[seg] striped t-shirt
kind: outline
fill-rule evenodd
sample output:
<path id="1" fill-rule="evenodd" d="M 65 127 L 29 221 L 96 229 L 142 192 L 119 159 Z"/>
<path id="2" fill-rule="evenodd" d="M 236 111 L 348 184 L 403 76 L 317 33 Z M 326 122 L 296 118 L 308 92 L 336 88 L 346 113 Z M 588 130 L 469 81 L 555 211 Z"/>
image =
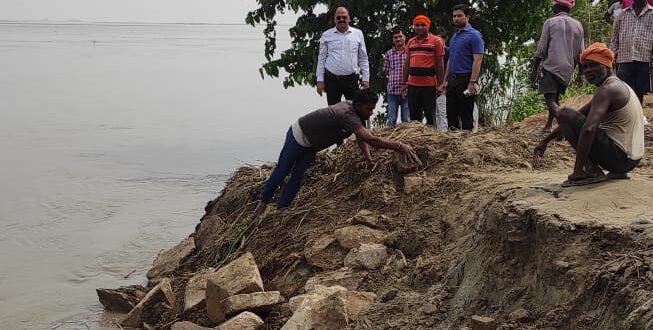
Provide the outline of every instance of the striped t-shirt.
<path id="1" fill-rule="evenodd" d="M 441 38 L 428 32 L 426 39 L 419 39 L 416 37 L 411 38 L 406 45 L 406 53 L 409 58 L 409 76 L 407 84 L 414 86 L 436 86 L 436 58 L 444 56 L 445 52 L 444 47 L 444 43 Z"/>

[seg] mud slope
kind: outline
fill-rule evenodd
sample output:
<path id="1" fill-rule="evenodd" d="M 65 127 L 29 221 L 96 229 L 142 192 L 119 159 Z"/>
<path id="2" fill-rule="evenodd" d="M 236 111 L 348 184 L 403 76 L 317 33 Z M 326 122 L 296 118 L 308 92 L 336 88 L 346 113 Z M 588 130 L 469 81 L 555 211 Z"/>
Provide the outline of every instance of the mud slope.
<path id="1" fill-rule="evenodd" d="M 320 154 L 293 206 L 283 213 L 269 207 L 259 220 L 251 218 L 259 193 L 271 167 L 244 167 L 235 172 L 219 197 L 207 205 L 207 211 L 193 234 L 198 248 L 175 272 L 171 280 L 179 297 L 189 278 L 204 268 L 221 266 L 247 251 L 252 252 L 261 271 L 266 290 L 278 290 L 287 298 L 303 293 L 306 282 L 310 277 L 341 268 L 348 250 L 336 243 L 328 244 L 315 251 L 316 242 L 330 242 L 336 229 L 361 223 L 360 214 L 365 214 L 365 223 L 384 234 L 380 242 L 390 248 L 390 256 L 384 266 L 375 271 L 359 272 L 363 279 L 357 290 L 375 292 L 380 297 L 351 324 L 351 329 L 459 329 L 470 324 L 471 315 L 486 315 L 496 319 L 500 329 L 653 329 L 653 174 L 650 126 L 647 132 L 648 154 L 629 180 L 607 182 L 593 186 L 562 189 L 560 184 L 570 172 L 574 156 L 571 148 L 561 142 L 551 144 L 543 167 L 533 169 L 530 162 L 536 139 L 523 126 L 470 133 L 439 133 L 418 124 L 403 124 L 394 129 L 376 130 L 376 134 L 414 145 L 424 164 L 414 169 L 397 168 L 393 153 L 374 151 L 383 157 L 379 165 L 372 168 L 363 162 L 355 143 L 347 143 L 333 152 Z M 182 299 L 178 299 L 176 308 L 158 325 L 164 329 L 178 319 L 190 320 L 202 325 L 211 325 L 201 311 L 189 314 L 181 313 Z M 265 317 L 267 329 L 279 329 L 291 314 L 285 305 Z"/>

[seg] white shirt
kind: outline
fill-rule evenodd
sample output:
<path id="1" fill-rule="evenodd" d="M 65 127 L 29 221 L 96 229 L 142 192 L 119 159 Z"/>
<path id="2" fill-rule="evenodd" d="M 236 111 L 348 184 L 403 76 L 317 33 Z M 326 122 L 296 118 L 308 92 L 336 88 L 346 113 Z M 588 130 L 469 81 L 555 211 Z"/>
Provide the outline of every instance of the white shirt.
<path id="1" fill-rule="evenodd" d="M 343 33 L 339 31 L 334 27 L 324 32 L 321 37 L 319 43 L 319 51 L 316 76 L 318 82 L 324 82 L 325 69 L 336 75 L 349 75 L 355 73 L 361 75 L 362 81 L 369 81 L 370 76 L 369 71 L 369 62 L 362 32 L 358 29 L 351 27 Z"/>

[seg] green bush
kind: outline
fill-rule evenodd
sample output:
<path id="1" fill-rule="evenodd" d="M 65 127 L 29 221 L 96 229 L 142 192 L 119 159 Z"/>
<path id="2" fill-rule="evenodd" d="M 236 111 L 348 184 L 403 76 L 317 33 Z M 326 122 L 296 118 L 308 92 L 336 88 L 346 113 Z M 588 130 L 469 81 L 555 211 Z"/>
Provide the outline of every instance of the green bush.
<path id="1" fill-rule="evenodd" d="M 508 122 L 517 122 L 521 121 L 527 117 L 544 110 L 545 106 L 544 99 L 542 95 L 536 91 L 529 91 L 517 96 L 510 105 L 509 109 L 508 118 Z"/>
<path id="2" fill-rule="evenodd" d="M 386 124 L 388 117 L 387 113 L 387 109 L 386 107 L 386 111 L 377 111 L 372 119 L 371 124 L 372 128 L 382 128 L 386 126 Z"/>
<path id="3" fill-rule="evenodd" d="M 582 82 L 584 83 L 579 86 L 572 82 L 568 87 L 564 95 L 562 95 L 561 99 L 563 100 L 569 98 L 581 95 L 592 95 L 594 94 L 596 90 L 596 86 L 588 83 L 585 81 Z"/>

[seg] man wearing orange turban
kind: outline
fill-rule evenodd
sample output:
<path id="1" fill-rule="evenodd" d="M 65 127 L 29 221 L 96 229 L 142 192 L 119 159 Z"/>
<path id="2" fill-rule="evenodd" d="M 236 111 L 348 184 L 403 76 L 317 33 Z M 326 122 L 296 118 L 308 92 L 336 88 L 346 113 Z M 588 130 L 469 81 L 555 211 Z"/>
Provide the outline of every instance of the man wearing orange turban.
<path id="1" fill-rule="evenodd" d="M 627 173 L 638 165 L 645 152 L 643 110 L 636 94 L 630 86 L 615 76 L 612 70 L 614 54 L 605 44 L 595 43 L 581 53 L 580 58 L 583 73 L 587 81 L 598 87 L 591 101 L 577 111 L 568 107 L 561 108 L 557 115 L 558 127 L 534 149 L 534 165 L 538 165 L 542 158 L 549 142 L 559 137 L 563 137 L 576 149 L 576 158 L 573 172 L 561 186 L 565 187 L 591 184 L 611 179 L 627 179 Z M 603 170 L 609 171 L 608 176 L 604 174 Z"/>
<path id="2" fill-rule="evenodd" d="M 594 43 L 582 52 L 580 56 L 580 61 L 582 64 L 586 60 L 590 60 L 602 64 L 611 69 L 612 69 L 613 65 L 614 58 L 614 54 L 605 44 L 601 43 Z"/>
<path id="3" fill-rule="evenodd" d="M 429 30 L 431 23 L 430 19 L 424 15 L 417 15 L 413 20 L 413 26 L 416 36 L 410 39 L 405 46 L 406 58 L 404 65 L 401 89 L 402 96 L 407 96 L 410 115 L 410 120 L 421 122 L 425 116 L 428 125 L 434 126 L 435 101 L 437 94 L 437 86 L 442 83 L 444 72 L 444 58 L 445 52 L 444 45 L 444 41 L 439 37 L 430 33 Z"/>

